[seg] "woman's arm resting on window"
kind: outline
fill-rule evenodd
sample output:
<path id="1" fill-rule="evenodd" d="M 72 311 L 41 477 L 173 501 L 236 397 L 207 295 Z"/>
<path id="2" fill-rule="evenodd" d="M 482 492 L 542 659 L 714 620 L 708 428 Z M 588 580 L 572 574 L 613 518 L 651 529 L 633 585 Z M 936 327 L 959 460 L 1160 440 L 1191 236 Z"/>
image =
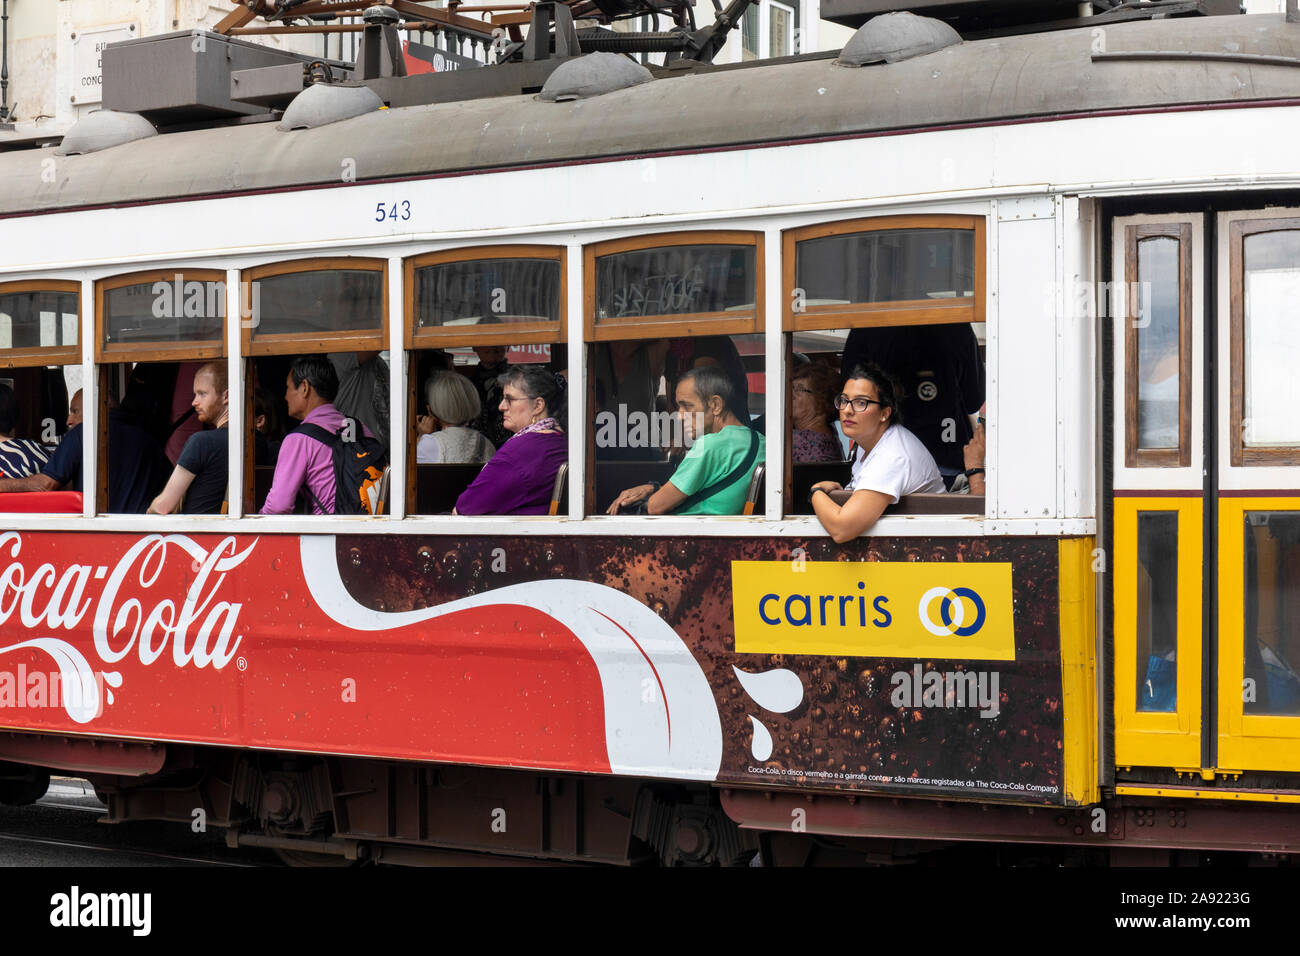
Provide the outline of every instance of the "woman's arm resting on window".
<path id="1" fill-rule="evenodd" d="M 838 505 L 826 494 L 815 494 L 812 498 L 812 507 L 824 527 L 836 543 L 844 543 L 861 535 L 874 525 L 892 501 L 891 497 L 883 493 L 864 489 L 855 492 L 843 506 Z M 834 483 L 820 483 L 825 485 Z"/>

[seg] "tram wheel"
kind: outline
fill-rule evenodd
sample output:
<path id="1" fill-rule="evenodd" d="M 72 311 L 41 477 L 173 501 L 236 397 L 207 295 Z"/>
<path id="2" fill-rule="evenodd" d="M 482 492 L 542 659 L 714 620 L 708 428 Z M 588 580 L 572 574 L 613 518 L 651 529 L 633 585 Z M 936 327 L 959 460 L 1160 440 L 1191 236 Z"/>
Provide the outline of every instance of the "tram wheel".
<path id="1" fill-rule="evenodd" d="M 47 793 L 50 783 L 50 775 L 48 770 L 5 762 L 0 764 L 0 804 L 15 806 L 26 806 L 34 803 Z"/>

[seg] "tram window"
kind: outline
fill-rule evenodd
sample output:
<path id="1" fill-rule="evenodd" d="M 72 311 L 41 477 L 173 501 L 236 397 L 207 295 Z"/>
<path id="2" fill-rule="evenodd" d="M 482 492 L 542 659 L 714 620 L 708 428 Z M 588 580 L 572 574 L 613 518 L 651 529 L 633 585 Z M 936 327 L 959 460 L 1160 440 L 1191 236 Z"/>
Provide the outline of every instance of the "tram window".
<path id="1" fill-rule="evenodd" d="M 565 371 L 565 248 L 524 244 L 460 248 L 421 255 L 405 261 L 409 397 L 408 484 L 413 514 L 526 514 L 567 513 L 567 439 L 563 436 L 567 420 L 557 428 L 534 429 L 545 437 L 526 439 L 544 451 L 513 465 L 516 444 L 500 460 L 496 456 L 530 423 L 537 405 L 526 401 L 525 391 L 543 389 L 558 408 L 561 398 L 555 376 Z M 528 367 L 531 385 L 520 380 L 508 385 L 500 377 Z M 563 397 L 567 412 L 567 385 Z"/>
<path id="2" fill-rule="evenodd" d="M 31 511 L 46 513 L 81 512 L 79 497 L 63 492 L 63 485 L 41 476 L 68 429 L 80 420 L 70 414 L 69 399 L 71 395 L 79 409 L 80 364 L 79 325 L 79 283 L 54 279 L 0 284 L 0 386 L 5 387 L 0 397 L 0 512 Z"/>
<path id="3" fill-rule="evenodd" d="M 791 482 L 787 514 L 813 514 L 808 497 L 813 485 L 829 480 L 848 487 L 857 450 L 844 430 L 834 403 L 854 366 L 872 363 L 894 378 L 901 393 L 898 422 L 921 442 L 926 453 L 916 462 L 917 475 L 933 466 L 946 488 L 960 494 L 922 493 L 905 494 L 887 513 L 983 513 L 983 494 L 970 494 L 969 483 L 961 477 L 966 469 L 986 466 L 972 441 L 984 395 L 983 327 L 961 323 L 952 325 L 891 326 L 792 333 L 787 382 L 790 419 L 788 437 Z"/>
<path id="4" fill-rule="evenodd" d="M 1177 708 L 1178 514 L 1174 512 L 1139 512 L 1137 518 L 1138 558 L 1137 619 L 1134 623 L 1136 636 L 1137 710 L 1141 712 L 1174 712 Z"/>
<path id="5" fill-rule="evenodd" d="M 219 348 L 223 330 L 225 310 L 225 277 L 208 279 L 177 273 L 118 278 L 101 283 L 101 341 L 106 354 L 142 345 L 154 347 L 170 343 L 187 345 L 197 342 L 215 342 Z"/>
<path id="6" fill-rule="evenodd" d="M 751 514 L 757 504 L 765 452 L 762 415 L 765 402 L 764 341 L 759 334 L 616 340 L 589 345 L 592 449 L 594 456 L 589 500 L 594 514 Z M 651 485 L 670 485 L 668 499 L 656 498 Z"/>
<path id="7" fill-rule="evenodd" d="M 387 318 L 387 292 L 384 260 L 345 257 L 331 259 L 296 261 L 261 266 L 245 271 L 243 304 L 246 353 L 251 355 L 286 354 L 386 347 L 383 335 Z"/>
<path id="8" fill-rule="evenodd" d="M 1300 663 L 1300 514 L 1284 512 L 1247 512 L 1244 523 L 1246 564 L 1244 620 L 1244 713 L 1249 714 L 1300 715 L 1300 676 L 1291 663 Z"/>
<path id="9" fill-rule="evenodd" d="M 1258 220 L 1246 223 L 1233 222 L 1231 296 L 1234 347 L 1233 406 L 1237 434 L 1234 438 L 1233 464 L 1300 464 L 1300 430 L 1294 412 L 1300 401 L 1300 383 L 1295 374 L 1300 352 L 1293 329 L 1294 304 L 1300 294 L 1300 227 L 1300 220 Z"/>
<path id="10" fill-rule="evenodd" d="M 1187 223 L 1133 225 L 1126 228 L 1126 281 L 1129 297 L 1125 344 L 1128 372 L 1125 400 L 1127 466 L 1187 466 L 1190 462 L 1191 346 L 1191 226 Z"/>
<path id="11" fill-rule="evenodd" d="M 7 364 L 19 356 L 37 357 L 49 361 L 56 356 L 79 362 L 78 311 L 78 296 L 75 283 L 36 283 L 0 284 L 0 363 Z"/>
<path id="12" fill-rule="evenodd" d="M 740 232 L 691 232 L 629 238 L 594 244 L 586 248 L 585 293 L 586 325 L 590 342 L 677 335 L 730 335 L 759 332 L 762 309 L 762 245 L 757 234 Z"/>
<path id="13" fill-rule="evenodd" d="M 273 263 L 246 270 L 242 276 L 244 347 L 247 360 L 245 403 L 239 417 L 246 434 L 244 472 L 245 512 L 251 514 L 382 513 L 387 507 L 386 461 L 391 432 L 387 343 L 387 261 L 355 256 Z M 344 442 L 355 442 L 368 463 L 349 480 L 357 501 L 338 502 L 330 494 L 339 490 L 320 479 L 315 482 L 316 500 L 301 491 L 312 486 L 303 469 L 332 453 L 323 438 L 341 434 Z"/>
<path id="14" fill-rule="evenodd" d="M 846 316 L 887 325 L 934 323 L 982 322 L 984 309 L 984 224 L 983 217 L 938 215 L 885 217 L 820 224 L 785 231 L 783 238 L 786 331 L 807 331 L 847 324 Z"/>

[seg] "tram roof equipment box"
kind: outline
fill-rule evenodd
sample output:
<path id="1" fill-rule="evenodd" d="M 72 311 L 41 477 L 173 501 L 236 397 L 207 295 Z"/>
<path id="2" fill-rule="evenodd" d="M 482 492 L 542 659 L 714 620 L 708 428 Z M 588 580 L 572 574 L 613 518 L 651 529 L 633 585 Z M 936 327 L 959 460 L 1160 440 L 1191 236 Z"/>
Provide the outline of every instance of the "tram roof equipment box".
<path id="1" fill-rule="evenodd" d="M 156 124 L 165 125 L 269 113 L 265 104 L 232 99 L 231 74 L 240 71 L 302 65 L 317 59 L 204 31 L 184 31 L 139 38 L 109 45 L 103 52 L 103 108 L 140 113 Z M 333 67 L 347 67 L 334 61 L 326 61 Z M 276 71 L 283 76 L 292 71 Z"/>

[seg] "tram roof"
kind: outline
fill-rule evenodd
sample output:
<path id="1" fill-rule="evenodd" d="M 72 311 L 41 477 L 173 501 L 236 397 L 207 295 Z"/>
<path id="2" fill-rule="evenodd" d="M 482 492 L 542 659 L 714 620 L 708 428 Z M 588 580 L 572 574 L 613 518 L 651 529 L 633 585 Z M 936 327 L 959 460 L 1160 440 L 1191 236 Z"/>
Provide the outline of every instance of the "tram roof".
<path id="1" fill-rule="evenodd" d="M 586 100 L 552 104 L 530 96 L 501 97 L 381 110 L 315 129 L 285 132 L 268 122 L 169 133 L 86 155 L 57 157 L 55 182 L 43 175 L 51 149 L 0 153 L 0 215 L 339 182 L 342 158 L 355 159 L 358 182 L 373 180 L 866 133 L 1117 110 L 1283 99 L 1300 96 L 1300 23 L 1286 23 L 1280 14 L 1116 23 L 1104 27 L 1105 53 L 1151 52 L 1296 58 L 1296 65 L 1200 58 L 1094 60 L 1095 28 L 976 40 L 903 62 L 845 69 L 822 56 L 671 76 Z"/>

